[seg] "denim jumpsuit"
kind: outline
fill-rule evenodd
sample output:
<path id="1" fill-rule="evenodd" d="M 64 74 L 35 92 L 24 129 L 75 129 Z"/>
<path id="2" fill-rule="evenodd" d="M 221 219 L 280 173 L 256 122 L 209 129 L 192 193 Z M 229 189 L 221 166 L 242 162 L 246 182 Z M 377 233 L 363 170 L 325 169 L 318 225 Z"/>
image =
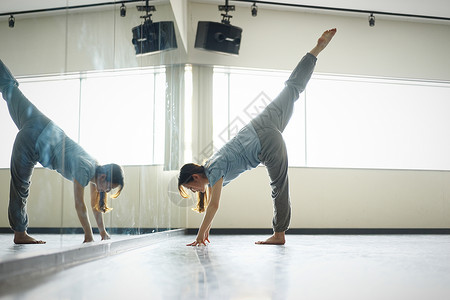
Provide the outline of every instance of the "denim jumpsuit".
<path id="1" fill-rule="evenodd" d="M 265 109 L 248 124 L 231 140 L 226 144 L 205 163 L 205 173 L 212 187 L 223 176 L 223 185 L 227 184 L 241 173 L 255 167 L 261 163 L 265 165 L 269 175 L 274 209 L 272 224 L 274 232 L 284 232 L 289 228 L 291 213 L 291 208 L 289 194 L 288 171 L 288 158 L 286 146 L 282 134 L 293 113 L 294 102 L 299 98 L 299 94 L 303 92 L 312 75 L 317 59 L 314 55 L 307 53 L 298 64 L 289 77 L 283 90 Z"/>
<path id="2" fill-rule="evenodd" d="M 15 139 L 12 151 L 10 169 L 11 175 L 8 214 L 11 227 L 14 231 L 25 232 L 28 226 L 28 218 L 26 210 L 26 204 L 29 193 L 30 181 L 34 167 L 38 162 L 44 167 L 55 170 L 68 180 L 77 180 L 83 187 L 88 185 L 89 181 L 95 176 L 97 161 L 89 155 L 76 143 L 72 140 L 52 121 L 38 110 L 21 92 L 18 87 L 18 83 L 0 59 L 0 90 L 7 104 L 10 115 L 19 130 Z"/>

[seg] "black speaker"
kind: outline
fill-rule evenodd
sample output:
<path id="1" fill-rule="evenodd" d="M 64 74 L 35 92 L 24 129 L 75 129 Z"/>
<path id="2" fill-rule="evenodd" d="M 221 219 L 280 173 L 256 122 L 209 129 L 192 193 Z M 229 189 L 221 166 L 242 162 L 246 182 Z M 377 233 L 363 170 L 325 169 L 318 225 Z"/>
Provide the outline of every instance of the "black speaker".
<path id="1" fill-rule="evenodd" d="M 238 27 L 227 24 L 219 23 L 215 22 L 199 21 L 198 24 L 195 43 L 195 48 L 218 52 L 220 53 L 238 55 L 241 41 L 242 29 Z"/>
<path id="2" fill-rule="evenodd" d="M 175 34 L 174 23 L 171 21 L 157 22 L 153 23 L 151 20 L 147 20 L 142 24 L 133 28 L 132 29 L 133 37 L 132 42 L 135 49 L 136 55 L 140 55 L 151 54 L 163 51 L 171 50 L 177 48 L 176 36 Z"/>

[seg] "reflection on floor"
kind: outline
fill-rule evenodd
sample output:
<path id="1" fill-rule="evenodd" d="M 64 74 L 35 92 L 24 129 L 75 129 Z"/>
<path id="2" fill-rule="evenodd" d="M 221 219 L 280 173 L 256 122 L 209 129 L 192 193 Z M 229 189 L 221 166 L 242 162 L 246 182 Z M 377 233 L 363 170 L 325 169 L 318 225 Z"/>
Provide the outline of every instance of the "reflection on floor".
<path id="1" fill-rule="evenodd" d="M 42 254 L 46 254 L 60 251 L 64 249 L 83 246 L 84 234 L 33 234 L 32 236 L 40 240 L 46 241 L 46 244 L 40 245 L 17 245 L 13 243 L 13 239 L 14 235 L 12 234 L 0 234 L 0 262 L 8 261 Z M 132 236 L 126 235 L 112 235 L 112 240 L 122 240 L 132 238 Z M 101 239 L 99 235 L 93 237 L 96 241 L 100 241 Z"/>
<path id="2" fill-rule="evenodd" d="M 186 247 L 185 244 L 193 240 L 195 236 L 173 235 L 153 244 L 40 276 L 19 280 L 13 283 L 0 283 L 0 297 L 7 299 L 196 299 L 393 299 L 450 299 L 450 235 L 289 235 L 285 246 L 268 246 L 254 245 L 254 241 L 264 237 L 251 235 L 222 235 L 210 236 L 211 244 L 206 247 Z"/>

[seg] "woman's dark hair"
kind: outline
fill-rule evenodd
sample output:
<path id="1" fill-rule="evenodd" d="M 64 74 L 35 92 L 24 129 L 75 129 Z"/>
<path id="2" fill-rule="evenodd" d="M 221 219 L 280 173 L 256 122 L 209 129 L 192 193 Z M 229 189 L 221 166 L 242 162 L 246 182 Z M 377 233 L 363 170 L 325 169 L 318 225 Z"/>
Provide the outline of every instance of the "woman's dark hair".
<path id="1" fill-rule="evenodd" d="M 191 176 L 195 174 L 199 174 L 205 177 L 205 170 L 203 166 L 194 163 L 190 163 L 184 165 L 180 170 L 178 181 L 178 188 L 180 195 L 184 198 L 189 198 L 189 196 L 184 189 L 183 184 L 187 184 L 195 179 Z M 207 204 L 208 199 L 207 198 L 206 192 L 198 192 L 197 198 L 197 206 L 193 210 L 201 213 L 205 211 Z"/>
<path id="2" fill-rule="evenodd" d="M 97 166 L 95 173 L 96 179 L 99 175 L 106 174 L 105 182 L 110 182 L 111 186 L 116 184 L 118 187 L 118 191 L 113 195 L 111 195 L 111 198 L 117 198 L 120 194 L 123 189 L 124 185 L 124 173 L 122 167 L 116 164 L 106 164 L 108 165 Z M 99 192 L 96 200 L 95 209 L 104 213 L 105 213 L 113 208 L 107 207 L 107 194 L 104 192 Z"/>
<path id="3" fill-rule="evenodd" d="M 95 209 L 98 211 L 105 213 L 111 210 L 112 210 L 112 208 L 107 206 L 107 195 L 104 191 L 100 192 L 99 191 L 96 201 Z"/>

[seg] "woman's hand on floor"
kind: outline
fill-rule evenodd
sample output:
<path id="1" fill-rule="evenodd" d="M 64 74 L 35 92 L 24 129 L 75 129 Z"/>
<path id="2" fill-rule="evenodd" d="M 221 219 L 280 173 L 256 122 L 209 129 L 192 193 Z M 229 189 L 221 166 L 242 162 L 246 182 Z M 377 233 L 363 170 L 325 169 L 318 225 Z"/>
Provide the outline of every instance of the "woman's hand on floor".
<path id="1" fill-rule="evenodd" d="M 209 239 L 207 238 L 203 240 L 204 239 L 200 239 L 198 238 L 193 242 L 186 245 L 187 246 L 198 246 L 202 245 L 206 246 L 207 245 L 206 242 L 210 243 Z"/>

